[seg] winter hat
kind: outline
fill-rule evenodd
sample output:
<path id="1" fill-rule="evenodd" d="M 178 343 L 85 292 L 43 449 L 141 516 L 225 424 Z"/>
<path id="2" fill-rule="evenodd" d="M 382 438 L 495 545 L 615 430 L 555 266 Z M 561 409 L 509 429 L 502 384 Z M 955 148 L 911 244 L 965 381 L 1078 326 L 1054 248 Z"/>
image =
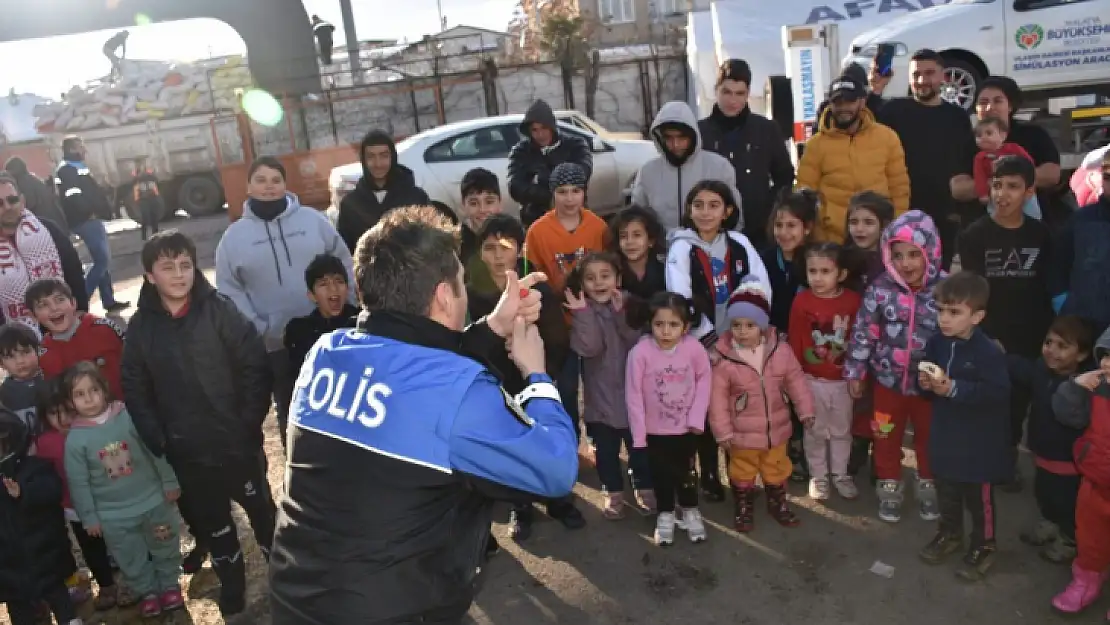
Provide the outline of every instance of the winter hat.
<path id="1" fill-rule="evenodd" d="M 770 300 L 767 290 L 758 278 L 749 275 L 742 280 L 740 284 L 730 297 L 727 306 L 727 317 L 730 321 L 742 318 L 754 321 L 760 328 L 765 330 L 769 326 Z"/>
<path id="2" fill-rule="evenodd" d="M 556 166 L 549 177 L 549 187 L 552 192 L 558 187 L 567 185 L 579 187 L 585 189 L 588 181 L 586 174 L 582 167 L 574 163 L 567 162 Z"/>

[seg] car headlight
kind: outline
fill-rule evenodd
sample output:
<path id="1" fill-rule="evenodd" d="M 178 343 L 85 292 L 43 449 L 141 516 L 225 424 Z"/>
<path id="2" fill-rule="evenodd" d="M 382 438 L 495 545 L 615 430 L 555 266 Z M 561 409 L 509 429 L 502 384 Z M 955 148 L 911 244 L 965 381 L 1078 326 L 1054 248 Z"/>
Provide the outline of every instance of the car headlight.
<path id="1" fill-rule="evenodd" d="M 874 57 L 877 53 L 878 44 L 870 44 L 859 51 L 857 56 L 866 57 Z M 905 56 L 909 54 L 908 48 L 904 43 L 890 42 L 882 42 L 885 43 L 890 43 L 895 46 L 895 56 Z"/>

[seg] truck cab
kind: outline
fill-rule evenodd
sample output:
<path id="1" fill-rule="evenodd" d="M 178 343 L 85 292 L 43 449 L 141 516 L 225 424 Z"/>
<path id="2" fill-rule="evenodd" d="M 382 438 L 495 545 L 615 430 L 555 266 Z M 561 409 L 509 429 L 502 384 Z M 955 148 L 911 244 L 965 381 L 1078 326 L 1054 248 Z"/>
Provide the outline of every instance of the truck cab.
<path id="1" fill-rule="evenodd" d="M 917 49 L 930 48 L 939 52 L 945 59 L 948 82 L 944 97 L 970 110 L 982 80 L 990 74 L 1011 76 L 1026 91 L 1075 89 L 1107 82 L 1110 78 L 1110 0 L 952 0 L 948 3 L 906 14 L 856 37 L 852 42 L 845 62 L 857 62 L 869 68 L 879 43 L 895 44 L 894 76 L 883 96 L 890 97 L 908 94 L 909 58 Z"/>

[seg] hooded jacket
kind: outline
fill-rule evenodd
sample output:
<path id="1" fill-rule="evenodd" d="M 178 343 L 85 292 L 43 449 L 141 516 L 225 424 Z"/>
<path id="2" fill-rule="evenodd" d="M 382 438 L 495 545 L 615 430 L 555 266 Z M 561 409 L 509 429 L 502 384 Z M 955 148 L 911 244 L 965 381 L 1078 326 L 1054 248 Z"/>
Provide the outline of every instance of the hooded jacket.
<path id="1" fill-rule="evenodd" d="M 46 219 L 54 222 L 68 236 L 69 228 L 64 214 L 57 200 L 52 186 L 41 180 L 28 170 L 26 164 L 22 159 L 16 157 L 9 160 L 5 165 L 5 169 L 16 181 L 19 190 L 24 197 L 26 208 L 41 219 Z"/>
<path id="2" fill-rule="evenodd" d="M 163 305 L 155 287 L 148 283 L 141 288 L 137 311 L 129 322 L 121 367 L 121 379 L 128 410 L 144 443 L 155 455 L 167 454 L 175 465 L 221 466 L 233 459 L 254 459 L 261 450 L 263 421 L 269 412 L 272 384 L 269 362 L 259 333 L 229 298 L 217 292 L 198 269 L 185 312 L 173 318 Z"/>
<path id="3" fill-rule="evenodd" d="M 1069 428 L 1084 430 L 1082 434 L 1075 443 L 1073 449 L 1073 458 L 1080 474 L 1104 496 L 1110 496 L 1110 383 L 1103 377 L 1094 391 L 1090 391 L 1076 383 L 1074 378 L 1061 385 L 1053 398 L 1053 408 L 1059 421 Z M 1096 363 L 1110 354 L 1110 330 L 1106 330 L 1097 340 L 1094 349 L 1094 359 Z"/>
<path id="4" fill-rule="evenodd" d="M 638 173 L 632 189 L 632 204 L 653 208 L 658 216 L 662 225 L 669 233 L 680 227 L 687 194 L 695 184 L 704 180 L 717 180 L 727 183 L 737 204 L 735 208 L 739 220 L 734 229 L 740 230 L 744 227 L 743 201 L 736 187 L 736 176 L 732 164 L 724 157 L 704 149 L 703 142 L 696 117 L 689 105 L 684 102 L 672 101 L 663 105 L 652 123 L 650 134 L 661 155 L 644 164 Z M 689 154 L 681 159 L 668 152 L 664 143 L 662 126 L 679 126 L 693 138 Z"/>
<path id="5" fill-rule="evenodd" d="M 849 380 L 863 380 L 871 377 L 884 387 L 905 395 L 918 395 L 920 391 L 916 383 L 917 363 L 921 360 L 926 343 L 938 330 L 937 311 L 932 289 L 945 275 L 941 268 L 941 249 L 939 236 L 931 217 L 915 209 L 895 219 L 883 232 L 879 243 L 886 272 L 876 278 L 866 290 L 854 323 L 851 341 L 844 365 L 845 378 Z M 922 287 L 913 291 L 901 278 L 891 262 L 891 247 L 898 242 L 910 243 L 921 250 L 926 260 L 926 268 Z"/>
<path id="6" fill-rule="evenodd" d="M 282 349 L 284 328 L 291 318 L 309 314 L 315 306 L 305 295 L 304 271 L 313 258 L 320 254 L 331 254 L 341 259 L 349 274 L 349 283 L 353 284 L 352 261 L 349 249 L 324 215 L 315 209 L 302 207 L 296 195 L 287 192 L 287 207 L 271 221 L 260 218 L 251 210 L 250 201 L 244 203 L 243 218 L 229 225 L 219 243 L 216 252 L 216 285 L 218 290 L 232 300 L 263 335 L 268 351 Z"/>
<path id="7" fill-rule="evenodd" d="M 509 152 L 508 179 L 510 197 L 520 204 L 522 221 L 527 226 L 544 214 L 552 207 L 552 198 L 548 183 L 551 172 L 562 163 L 574 163 L 582 167 L 588 180 L 592 173 L 592 148 L 578 137 L 560 135 L 555 115 L 550 106 L 542 100 L 537 100 L 528 109 L 519 127 L 521 139 Z M 537 122 L 549 127 L 553 133 L 553 143 L 544 149 L 536 145 L 530 135 L 530 126 Z"/>
<path id="8" fill-rule="evenodd" d="M 897 216 L 909 210 L 910 185 L 903 149 L 899 138 L 893 130 L 877 122 L 872 112 L 865 107 L 860 113 L 860 127 L 854 134 L 839 129 L 834 125 L 831 110 L 826 110 L 819 119 L 819 132 L 807 142 L 806 148 L 798 166 L 797 185 L 818 191 L 820 201 L 818 235 L 819 239 L 843 243 L 845 239 L 848 203 L 853 194 L 866 190 L 874 191 L 891 198 Z"/>
<path id="9" fill-rule="evenodd" d="M 766 267 L 760 256 L 745 236 L 737 231 L 721 232 L 713 242 L 707 243 L 692 229 L 684 228 L 673 233 L 670 238 L 666 270 L 666 288 L 693 301 L 693 308 L 700 318 L 690 332 L 708 348 L 716 343 L 717 335 L 723 335 L 729 324 L 725 312 L 729 297 L 745 276 L 752 275 L 759 279 L 766 293 L 773 294 Z"/>
<path id="10" fill-rule="evenodd" d="M 1110 192 L 1104 191 L 1099 199 L 1075 212 L 1057 239 L 1059 243 L 1058 248 L 1053 250 L 1054 268 L 1052 284 L 1053 301 L 1060 313 L 1082 316 L 1095 322 L 1100 329 L 1110 325 L 1110 273 L 1106 270 L 1110 262 Z"/>
<path id="11" fill-rule="evenodd" d="M 353 190 L 343 198 L 339 206 L 336 227 L 352 255 L 361 235 L 375 225 L 391 209 L 414 205 L 430 205 L 430 199 L 426 192 L 416 184 L 414 173 L 411 169 L 399 163 L 395 144 L 390 136 L 381 131 L 373 130 L 365 134 L 360 147 L 363 175 Z M 388 145 L 391 155 L 391 168 L 382 187 L 376 186 L 365 161 L 365 148 L 377 145 Z M 379 200 L 378 194 L 384 194 Z"/>

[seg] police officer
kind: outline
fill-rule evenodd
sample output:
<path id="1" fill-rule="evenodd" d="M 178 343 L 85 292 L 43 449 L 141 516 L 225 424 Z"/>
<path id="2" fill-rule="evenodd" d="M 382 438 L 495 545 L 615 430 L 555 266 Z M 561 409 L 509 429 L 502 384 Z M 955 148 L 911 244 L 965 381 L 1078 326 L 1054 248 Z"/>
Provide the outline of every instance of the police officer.
<path id="1" fill-rule="evenodd" d="M 299 376 L 290 412 L 290 445 L 285 488 L 269 567 L 273 625 L 396 624 L 460 624 L 473 600 L 488 538 L 494 500 L 523 501 L 569 494 L 579 470 L 575 429 L 544 366 L 543 346 L 533 322 L 539 317 L 540 297 L 530 286 L 544 277 L 535 273 L 519 281 L 511 271 L 504 294 L 491 314 L 463 330 L 468 305 L 458 253 L 458 229 L 432 207 L 410 207 L 393 210 L 362 237 L 356 250 L 355 276 L 364 310 L 356 329 L 327 334 L 313 347 Z M 527 388 L 510 398 L 479 359 L 507 347 L 526 380 Z"/>

